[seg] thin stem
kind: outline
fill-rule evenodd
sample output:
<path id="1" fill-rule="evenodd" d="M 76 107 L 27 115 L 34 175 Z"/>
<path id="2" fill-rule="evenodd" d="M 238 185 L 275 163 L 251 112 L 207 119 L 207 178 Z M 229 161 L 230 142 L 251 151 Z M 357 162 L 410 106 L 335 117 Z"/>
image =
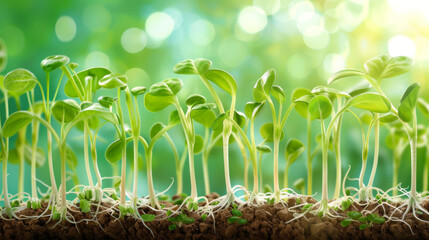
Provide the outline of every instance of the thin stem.
<path id="1" fill-rule="evenodd" d="M 126 137 L 124 124 L 124 120 L 121 106 L 120 93 L 121 91 L 119 87 L 117 91 L 118 98 L 116 106 L 117 108 L 117 113 L 119 114 L 119 118 L 121 126 L 121 134 L 120 138 L 122 139 L 122 153 L 121 174 L 120 195 L 120 204 L 125 206 L 126 200 L 125 184 L 126 178 Z"/>
<path id="2" fill-rule="evenodd" d="M 65 140 L 61 147 L 60 151 L 61 157 L 61 198 L 61 205 L 62 207 L 66 207 L 67 206 L 66 197 L 66 162 L 67 156 L 66 145 Z"/>
<path id="3" fill-rule="evenodd" d="M 137 194 L 138 176 L 138 137 L 137 138 L 133 138 L 133 151 L 134 157 L 133 155 L 134 163 L 133 189 L 132 200 L 133 204 L 136 204 Z"/>
<path id="4" fill-rule="evenodd" d="M 307 114 L 307 193 L 308 195 L 312 195 L 312 161 L 311 142 L 312 138 L 311 140 L 312 133 L 311 135 L 311 119 L 309 114 Z"/>
<path id="5" fill-rule="evenodd" d="M 285 169 L 284 180 L 284 184 L 283 188 L 287 188 L 288 186 L 288 173 L 290 166 L 289 162 L 288 164 L 287 162 Z"/>
<path id="6" fill-rule="evenodd" d="M 209 195 L 210 193 L 209 173 L 208 170 L 208 162 L 209 152 L 206 150 L 209 148 L 207 148 L 209 141 L 210 136 L 208 127 L 205 127 L 204 142 L 204 146 L 206 146 L 203 151 L 202 155 L 202 159 L 203 171 L 204 179 L 205 191 L 206 195 Z"/>
<path id="7" fill-rule="evenodd" d="M 261 151 L 259 151 L 258 156 L 258 168 L 260 179 L 260 189 L 263 189 L 264 188 L 263 183 L 263 178 L 262 163 L 263 152 Z"/>
<path id="8" fill-rule="evenodd" d="M 5 206 L 6 209 L 11 209 L 8 192 L 7 166 L 9 151 L 9 138 L 5 138 L 5 142 L 1 144 L 2 150 L 4 157 L 2 165 L 2 172 L 3 192 L 3 199 Z M 7 119 L 9 116 L 8 95 L 7 91 L 4 91 L 5 107 L 5 118 Z M 3 141 L 3 137 L 1 136 L 2 141 Z"/>
<path id="9" fill-rule="evenodd" d="M 224 108 L 220 99 L 216 92 L 212 86 L 208 81 L 203 75 L 200 75 L 200 77 L 207 88 L 211 94 L 214 98 L 216 104 L 219 110 L 220 115 L 221 114 L 225 112 L 224 109 Z"/>
<path id="10" fill-rule="evenodd" d="M 31 163 L 31 179 L 32 193 L 32 197 L 33 199 L 37 199 L 38 198 L 36 184 L 36 156 L 37 146 L 39 131 L 39 124 L 36 120 L 32 120 L 32 144 Z"/>
<path id="11" fill-rule="evenodd" d="M 19 165 L 18 184 L 18 193 L 24 193 L 24 186 L 25 176 L 24 172 L 25 168 L 24 149 L 25 145 L 24 146 L 25 141 L 26 127 L 23 128 L 21 128 L 18 132 L 18 138 L 16 142 L 17 146 L 16 147 L 18 153 L 19 161 Z M 18 197 L 19 200 L 22 200 L 22 194 L 20 194 Z"/>
<path id="12" fill-rule="evenodd" d="M 423 192 L 427 192 L 429 188 L 428 189 L 429 181 L 429 144 L 426 148 L 426 153 L 425 166 L 423 174 Z"/>
<path id="13" fill-rule="evenodd" d="M 379 139 L 380 123 L 379 118 L 378 120 L 379 114 L 377 113 L 374 114 L 374 119 L 377 119 L 374 126 L 374 154 L 373 165 L 369 181 L 368 186 L 368 187 L 372 187 L 374 181 L 378 163 L 379 157 L 379 145 L 380 147 Z"/>
<path id="14" fill-rule="evenodd" d="M 336 199 L 340 197 L 341 188 L 341 184 L 342 174 L 341 175 L 342 169 L 341 159 L 340 142 L 342 121 L 343 115 L 342 115 L 338 118 L 337 123 L 337 125 L 334 132 L 334 150 L 336 158 L 336 183 L 334 195 L 334 199 Z"/>
<path id="15" fill-rule="evenodd" d="M 413 110 L 412 131 L 410 135 L 411 139 L 410 143 L 411 157 L 411 192 L 410 190 L 411 200 L 414 204 L 417 196 L 416 184 L 417 180 L 417 115 L 415 110 Z"/>
<path id="16" fill-rule="evenodd" d="M 324 121 L 325 120 L 321 120 L 321 125 L 322 147 L 322 152 L 323 156 L 322 161 L 322 204 L 323 204 L 327 203 L 328 199 L 328 157 L 329 137 L 329 132 L 325 132 Z M 323 209 L 324 205 L 323 207 L 322 205 L 322 211 Z"/>
<path id="17" fill-rule="evenodd" d="M 88 134 L 89 128 L 88 130 L 87 120 L 84 120 L 84 157 L 86 173 L 88 178 L 89 186 L 93 187 L 94 186 L 90 169 L 89 160 L 88 138 Z"/>

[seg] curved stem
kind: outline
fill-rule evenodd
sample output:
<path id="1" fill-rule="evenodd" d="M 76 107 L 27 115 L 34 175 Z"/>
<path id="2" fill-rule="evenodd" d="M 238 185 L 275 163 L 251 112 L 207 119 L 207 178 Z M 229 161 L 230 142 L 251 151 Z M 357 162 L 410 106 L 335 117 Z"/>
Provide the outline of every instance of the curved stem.
<path id="1" fill-rule="evenodd" d="M 224 109 L 224 108 L 220 99 L 216 92 L 212 86 L 208 81 L 203 75 L 200 75 L 200 77 L 207 88 L 211 94 L 214 98 L 216 104 L 219 110 L 220 115 L 221 114 L 225 112 Z"/>
<path id="2" fill-rule="evenodd" d="M 369 181 L 368 186 L 368 187 L 372 187 L 374 181 L 378 163 L 379 157 L 379 147 L 380 145 L 379 140 L 380 122 L 378 119 L 379 114 L 377 113 L 374 114 L 374 119 L 377 119 L 374 126 L 374 154 L 373 165 Z"/>
<path id="3" fill-rule="evenodd" d="M 209 178 L 208 165 L 209 151 L 207 151 L 208 149 L 209 137 L 210 139 L 209 128 L 207 127 L 205 127 L 205 133 L 204 142 L 204 146 L 206 146 L 203 151 L 202 156 L 202 160 L 204 179 L 205 191 L 206 195 L 209 195 L 210 193 L 210 187 Z"/>

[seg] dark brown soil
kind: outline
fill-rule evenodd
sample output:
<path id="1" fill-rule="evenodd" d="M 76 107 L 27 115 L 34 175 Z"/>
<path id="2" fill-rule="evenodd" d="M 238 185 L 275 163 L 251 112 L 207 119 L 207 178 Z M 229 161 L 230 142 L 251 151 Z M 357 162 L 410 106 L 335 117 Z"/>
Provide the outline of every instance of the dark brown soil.
<path id="1" fill-rule="evenodd" d="M 320 218 L 311 214 L 306 214 L 306 216 L 287 224 L 284 223 L 293 218 L 293 213 L 286 207 L 281 204 L 253 207 L 245 205 L 241 208 L 242 216 L 248 222 L 244 224 L 228 223 L 227 219 L 232 216 L 231 208 L 221 210 L 215 213 L 215 225 L 213 218 L 209 216 L 204 222 L 198 213 L 183 211 L 190 217 L 194 218 L 195 222 L 188 224 L 177 224 L 176 230 L 170 231 L 169 226 L 173 224 L 163 216 L 156 217 L 164 219 L 146 223 L 147 229 L 140 221 L 128 216 L 121 220 L 116 219 L 108 213 L 102 213 L 97 216 L 98 222 L 91 221 L 74 224 L 63 222 L 54 228 L 56 221 L 47 222 L 47 216 L 38 219 L 16 220 L 0 220 L 0 239 L 429 239 L 429 224 L 416 220 L 411 213 L 405 217 L 405 221 L 411 226 L 413 233 L 407 225 L 399 222 L 389 221 L 382 224 L 376 224 L 364 230 L 359 230 L 359 223 L 355 222 L 347 227 L 343 227 L 339 224 L 343 219 L 336 219 Z M 18 215 L 34 216 L 43 213 L 42 209 L 36 210 L 26 209 L 18 213 Z M 84 214 L 78 211 L 72 214 L 75 220 L 92 219 L 92 215 L 88 213 Z M 384 213 L 390 215 L 391 211 L 389 208 L 378 208 L 378 213 L 381 217 Z M 363 208 L 354 203 L 348 210 L 359 211 Z M 147 208 L 143 208 L 138 211 L 157 215 L 156 213 Z M 296 199 L 288 199 L 288 207 L 294 206 Z M 429 209 L 429 201 L 422 204 L 425 209 Z M 429 216 L 421 215 L 422 219 L 429 220 Z M 307 202 L 316 202 L 313 198 Z M 166 207 L 172 205 L 165 202 Z M 375 205 L 366 209 L 374 209 Z M 348 213 L 339 211 L 344 215 Z M 152 230 L 153 236 L 148 228 Z M 117 216 L 117 212 L 112 215 Z"/>

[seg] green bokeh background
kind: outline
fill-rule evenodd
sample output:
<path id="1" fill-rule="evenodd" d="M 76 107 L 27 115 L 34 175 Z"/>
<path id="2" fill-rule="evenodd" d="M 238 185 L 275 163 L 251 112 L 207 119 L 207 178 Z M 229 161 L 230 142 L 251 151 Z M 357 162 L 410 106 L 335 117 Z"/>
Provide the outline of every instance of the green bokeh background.
<path id="1" fill-rule="evenodd" d="M 78 71 L 91 67 L 102 66 L 127 75 L 132 86 L 141 85 L 148 87 L 152 84 L 169 77 L 180 77 L 184 82 L 184 89 L 178 94 L 182 101 L 191 93 L 200 93 L 212 99 L 202 83 L 195 76 L 178 76 L 171 71 L 176 62 L 190 58 L 204 58 L 211 59 L 215 68 L 225 69 L 235 77 L 239 87 L 237 108 L 242 111 L 246 102 L 252 100 L 252 88 L 257 79 L 269 68 L 275 68 L 277 72 L 277 84 L 283 87 L 289 97 L 295 87 L 312 88 L 319 85 L 325 85 L 330 74 L 345 67 L 363 69 L 363 63 L 370 57 L 381 54 L 402 55 L 413 57 L 415 64 L 411 72 L 399 77 L 385 80 L 382 87 L 396 106 L 402 93 L 411 82 L 419 82 L 422 86 L 421 96 L 428 99 L 429 23 L 429 4 L 422 0 L 409 1 L 389 0 L 372 1 L 366 0 L 327 0 L 309 1 L 305 0 L 283 1 L 278 0 L 232 1 L 223 0 L 213 1 L 121 1 L 117 0 L 91 1 L 76 0 L 52 1 L 0 1 L 0 36 L 6 43 L 8 50 L 8 63 L 2 75 L 16 68 L 22 67 L 31 70 L 43 84 L 44 74 L 40 67 L 40 61 L 49 55 L 62 54 L 69 56 L 71 60 L 80 64 Z M 361 134 L 356 121 L 351 116 L 345 116 L 342 136 L 343 174 L 351 164 L 350 177 L 358 177 L 361 165 Z M 155 187 L 158 192 L 167 188 L 175 174 L 174 162 L 171 151 L 165 140 L 161 140 L 155 148 L 153 167 Z M 392 179 L 392 152 L 383 144 L 387 129 L 382 129 L 382 147 L 375 185 L 384 189 L 390 188 Z M 306 142 L 305 121 L 294 111 L 285 128 L 285 139 L 281 142 L 280 179 L 282 183 L 285 164 L 283 153 L 287 139 L 294 137 Z M 225 194 L 225 185 L 221 149 L 216 147 L 209 159 L 210 178 L 212 190 L 221 194 Z M 102 177 L 111 176 L 112 168 L 104 159 L 104 150 L 114 138 L 114 128 L 105 127 L 98 142 L 98 154 Z M 79 159 L 78 173 L 82 184 L 87 184 L 83 160 L 82 133 L 75 129 L 69 138 L 69 142 Z M 157 121 L 167 121 L 171 107 L 158 113 L 151 113 L 144 109 L 141 98 L 142 136 L 147 137 L 151 125 Z M 238 148 L 234 143 L 231 148 L 231 176 L 233 185 L 243 183 L 243 162 Z M 306 178 L 305 153 L 290 169 L 289 183 L 301 177 Z M 405 187 L 409 185 L 410 173 L 409 150 L 405 150 L 399 179 Z M 321 192 L 321 156 L 317 155 L 314 161 L 314 192 Z M 272 155 L 266 154 L 263 160 L 264 182 L 272 185 Z M 18 165 L 9 165 L 9 189 L 12 194 L 17 192 Z M 199 194 L 205 193 L 200 156 L 196 156 L 196 170 Z M 142 162 L 139 178 L 139 195 L 147 195 L 145 166 Z M 184 147 L 184 137 L 181 128 L 177 127 L 170 132 L 181 152 Z M 419 149 L 418 176 L 418 189 L 421 189 L 421 178 L 425 152 L 425 148 Z M 330 156 L 330 194 L 334 191 L 335 169 L 335 159 Z M 271 114 L 266 107 L 257 121 L 256 128 L 270 121 Z M 47 164 L 36 172 L 40 180 L 49 184 Z M 184 191 L 190 193 L 188 163 L 184 169 Z M 30 191 L 30 167 L 26 165 L 25 190 Z M 46 149 L 45 131 L 42 127 L 39 146 Z M 54 148 L 56 175 L 59 182 L 59 158 Z M 224 103 L 229 104 L 229 96 L 217 88 Z M 130 191 L 132 177 L 131 172 L 127 176 L 127 186 Z M 319 123 L 313 122 L 313 133 L 319 132 Z M 420 122 L 427 125 L 428 121 L 419 115 Z M 174 184 L 168 193 L 173 195 L 176 189 Z M 1 105 L 1 115 L 4 122 L 4 105 Z M 14 102 L 10 101 L 11 109 L 16 110 Z M 198 126 L 196 131 L 203 135 L 202 128 Z M 66 98 L 65 94 L 60 90 L 60 98 Z M 369 157 L 368 167 L 372 165 L 372 157 Z M 101 94 L 115 94 L 107 91 Z M 258 134 L 257 143 L 262 140 Z M 59 73 L 52 78 L 59 78 Z"/>

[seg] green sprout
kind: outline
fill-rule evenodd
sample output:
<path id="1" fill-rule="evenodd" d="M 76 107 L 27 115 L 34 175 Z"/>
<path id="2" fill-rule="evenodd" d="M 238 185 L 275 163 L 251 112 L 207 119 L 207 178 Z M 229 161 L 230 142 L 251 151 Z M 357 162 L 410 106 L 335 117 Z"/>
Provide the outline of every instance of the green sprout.
<path id="1" fill-rule="evenodd" d="M 288 188 L 288 174 L 290 166 L 294 163 L 299 156 L 304 150 L 304 145 L 298 140 L 293 138 L 289 140 L 286 146 L 285 150 L 286 168 L 285 167 L 284 183 L 283 188 Z"/>

